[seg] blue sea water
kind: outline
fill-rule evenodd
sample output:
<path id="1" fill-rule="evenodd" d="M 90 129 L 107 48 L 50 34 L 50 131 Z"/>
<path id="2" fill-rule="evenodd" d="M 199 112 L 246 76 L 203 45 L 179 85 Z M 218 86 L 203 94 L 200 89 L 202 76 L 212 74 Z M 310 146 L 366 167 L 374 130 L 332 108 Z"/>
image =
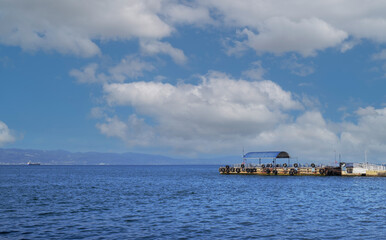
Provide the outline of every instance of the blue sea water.
<path id="1" fill-rule="evenodd" d="M 386 178 L 357 177 L 235 176 L 219 175 L 217 166 L 0 166 L 0 239 L 259 239 L 263 238 L 272 239 L 386 239 Z"/>

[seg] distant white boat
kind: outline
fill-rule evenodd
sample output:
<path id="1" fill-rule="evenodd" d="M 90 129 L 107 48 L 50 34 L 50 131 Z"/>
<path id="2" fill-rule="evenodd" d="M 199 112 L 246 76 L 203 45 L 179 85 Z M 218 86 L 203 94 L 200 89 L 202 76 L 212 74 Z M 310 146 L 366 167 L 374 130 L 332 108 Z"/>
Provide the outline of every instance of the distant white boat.
<path id="1" fill-rule="evenodd" d="M 39 163 L 34 163 L 30 161 L 26 164 L 29 165 L 42 165 Z"/>

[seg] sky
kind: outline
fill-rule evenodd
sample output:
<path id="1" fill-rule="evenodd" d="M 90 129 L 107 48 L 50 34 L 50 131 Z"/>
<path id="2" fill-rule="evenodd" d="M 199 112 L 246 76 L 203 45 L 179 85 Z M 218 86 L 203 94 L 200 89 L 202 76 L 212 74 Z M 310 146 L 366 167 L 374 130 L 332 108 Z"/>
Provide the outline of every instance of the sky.
<path id="1" fill-rule="evenodd" d="M 341 155 L 342 161 L 364 161 L 365 151 L 369 162 L 385 163 L 386 149 L 386 1 L 327 0 L 277 0 L 273 1 L 251 0 L 236 1 L 218 0 L 177 1 L 173 0 L 82 0 L 34 0 L 0 0 L 0 147 L 29 149 L 112 152 L 134 152 L 193 158 L 241 155 L 243 151 L 286 151 L 297 159 L 330 162 Z"/>

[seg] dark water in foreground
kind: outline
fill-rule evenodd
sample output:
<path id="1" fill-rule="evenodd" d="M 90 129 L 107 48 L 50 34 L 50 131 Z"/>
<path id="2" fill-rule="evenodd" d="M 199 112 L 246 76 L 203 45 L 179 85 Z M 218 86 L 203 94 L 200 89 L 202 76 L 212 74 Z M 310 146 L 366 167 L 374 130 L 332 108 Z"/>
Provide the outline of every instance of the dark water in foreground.
<path id="1" fill-rule="evenodd" d="M 198 239 L 254 239 L 264 238 L 273 239 L 386 239 L 386 178 L 303 177 L 269 176 L 224 176 L 218 174 L 218 166 L 48 166 L 0 166 L 0 239 L 71 239 L 75 238 L 102 239 L 126 239 L 130 238 L 167 239 L 189 238 Z"/>

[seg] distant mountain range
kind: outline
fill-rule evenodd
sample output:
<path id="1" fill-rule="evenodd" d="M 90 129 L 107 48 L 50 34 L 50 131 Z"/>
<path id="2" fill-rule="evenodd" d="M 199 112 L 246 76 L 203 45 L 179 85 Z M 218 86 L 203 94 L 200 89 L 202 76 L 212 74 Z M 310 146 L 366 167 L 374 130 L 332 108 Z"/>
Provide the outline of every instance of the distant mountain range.
<path id="1" fill-rule="evenodd" d="M 0 148 L 0 164 L 25 164 L 30 161 L 34 163 L 38 162 L 44 165 L 122 165 L 171 165 L 204 164 L 213 165 L 232 164 L 241 161 L 240 157 L 234 156 L 230 156 L 214 158 L 199 158 L 195 159 L 179 158 L 174 158 L 158 155 L 146 154 L 129 152 L 125 153 L 111 153 L 89 152 L 72 152 L 60 150 L 49 151 L 41 150 L 19 149 L 4 149 Z"/>

